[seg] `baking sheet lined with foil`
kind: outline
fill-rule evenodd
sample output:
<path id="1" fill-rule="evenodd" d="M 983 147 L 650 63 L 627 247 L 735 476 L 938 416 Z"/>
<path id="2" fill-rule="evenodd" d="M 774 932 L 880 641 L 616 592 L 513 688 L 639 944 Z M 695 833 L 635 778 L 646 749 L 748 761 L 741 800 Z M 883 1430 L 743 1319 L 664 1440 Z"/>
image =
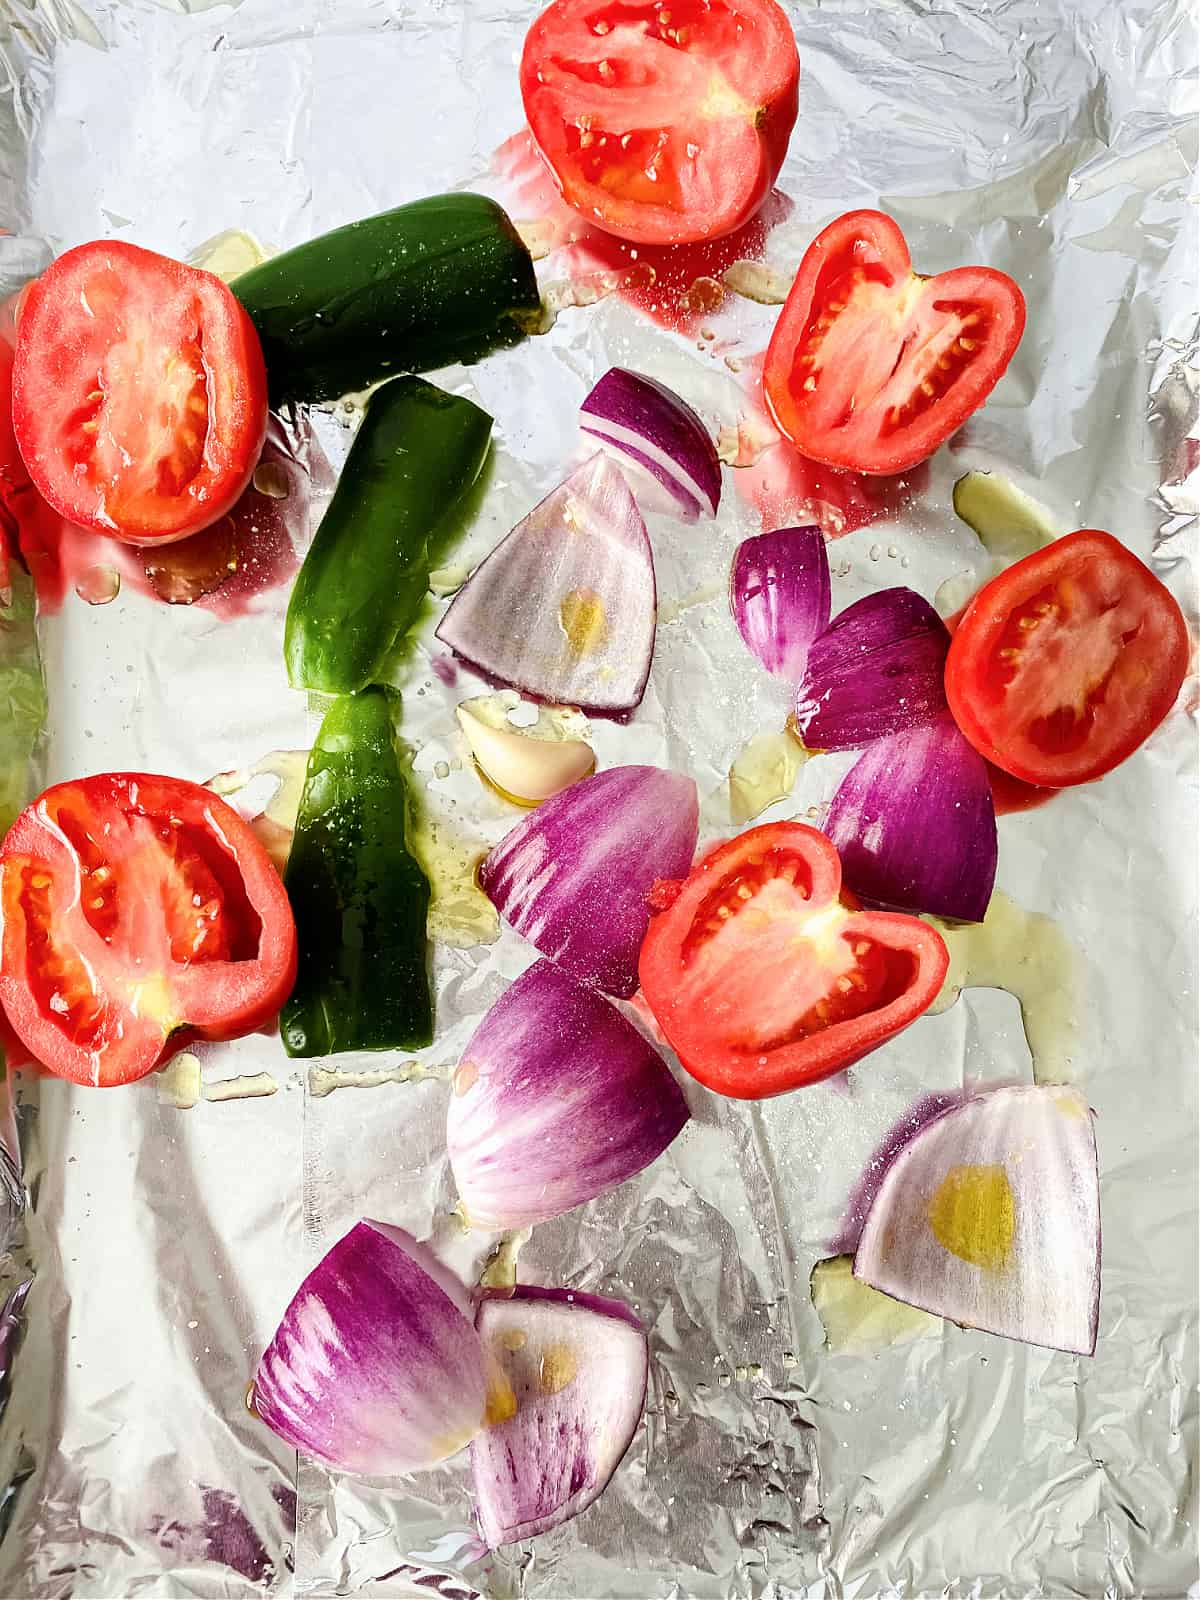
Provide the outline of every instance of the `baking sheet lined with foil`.
<path id="1" fill-rule="evenodd" d="M 624 1297 L 650 1329 L 653 1368 L 646 1421 L 610 1488 L 583 1517 L 527 1545 L 479 1557 L 463 1459 L 390 1488 L 332 1476 L 296 1459 L 243 1405 L 257 1357 L 304 1272 L 355 1219 L 374 1215 L 429 1238 L 469 1278 L 499 1241 L 458 1231 L 444 1149 L 445 1077 L 482 1013 L 533 955 L 470 891 L 469 864 L 516 816 L 473 775 L 452 710 L 480 681 L 438 676 L 434 601 L 400 682 L 424 847 L 444 889 L 435 909 L 438 1036 L 413 1075 L 399 1057 L 288 1063 L 276 1038 L 256 1036 L 199 1052 L 204 1094 L 172 1075 L 106 1094 L 22 1077 L 15 1092 L 29 1208 L 3 1281 L 32 1281 L 0 1428 L 0 1593 L 14 1596 L 483 1595 L 492 1596 L 1183 1595 L 1196 1580 L 1195 730 L 1180 709 L 1134 759 L 1099 783 L 1001 821 L 998 887 L 1018 909 L 1052 918 L 1062 983 L 1026 993 L 1037 1064 L 1011 994 L 974 987 L 838 1079 L 759 1105 L 722 1101 L 686 1084 L 695 1119 L 673 1148 L 638 1179 L 520 1244 L 521 1277 Z M 765 262 L 787 279 L 819 227 L 847 208 L 880 205 L 898 220 L 922 272 L 978 260 L 1014 275 L 1030 305 L 1026 337 L 994 397 L 912 482 L 902 504 L 833 543 L 834 605 L 903 581 L 927 595 L 987 571 L 988 554 L 950 508 L 953 480 L 974 466 L 1005 474 L 1037 498 L 1061 528 L 1107 527 L 1154 567 L 1194 622 L 1198 288 L 1192 186 L 1196 154 L 1196 45 L 1183 0 L 1010 0 L 994 4 L 789 3 L 802 61 L 800 113 L 780 186 L 794 204 L 765 239 Z M 7 294 L 66 246 L 109 234 L 183 257 L 229 228 L 281 248 L 353 218 L 454 186 L 487 187 L 530 224 L 490 158 L 522 125 L 515 66 L 533 7 L 504 0 L 241 0 L 0 0 L 0 285 Z M 1029 1078 L 1035 1069 L 1079 1083 L 1097 1114 L 1104 1238 L 1100 1342 L 1090 1362 L 941 1325 L 889 1326 L 824 1342 L 809 1273 L 844 1235 L 857 1182 L 888 1129 L 928 1093 Z M 280 653 L 286 582 L 233 605 L 167 606 L 129 583 L 105 606 L 68 594 L 39 624 L 50 699 L 47 780 L 124 766 L 206 778 L 310 743 L 317 718 L 287 686 Z M 489 494 L 458 559 L 466 571 L 563 473 L 577 450 L 577 404 L 610 364 L 632 365 L 676 387 L 717 431 L 749 416 L 751 374 L 776 312 L 734 293 L 705 300 L 703 336 L 663 328 L 603 280 L 572 292 L 561 251 L 538 265 L 559 313 L 548 333 L 437 382 L 477 399 L 497 418 Z M 732 830 L 728 772 L 752 735 L 778 733 L 789 706 L 741 646 L 724 598 L 732 550 L 761 523 L 733 468 L 716 524 L 650 520 L 662 607 L 650 691 L 630 726 L 591 723 L 599 761 L 670 764 L 697 779 L 706 839 Z M 314 504 L 287 524 L 304 543 L 354 419 L 335 409 L 291 430 L 289 495 Z M 848 761 L 811 760 L 764 817 L 819 817 Z M 1014 911 L 1011 949 L 1041 934 Z"/>

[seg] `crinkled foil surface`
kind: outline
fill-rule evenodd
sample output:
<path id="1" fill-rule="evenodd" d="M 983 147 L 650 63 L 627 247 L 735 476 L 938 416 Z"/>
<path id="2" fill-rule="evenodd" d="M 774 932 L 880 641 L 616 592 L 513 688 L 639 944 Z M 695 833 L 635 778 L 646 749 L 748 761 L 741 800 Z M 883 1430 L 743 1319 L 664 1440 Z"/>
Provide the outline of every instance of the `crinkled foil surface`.
<path id="1" fill-rule="evenodd" d="M 439 1032 L 420 1079 L 331 1091 L 262 1035 L 200 1052 L 206 1082 L 269 1072 L 279 1092 L 175 1108 L 155 1078 L 110 1093 L 24 1079 L 16 1094 L 29 1211 L 5 1269 L 9 1288 L 33 1275 L 0 1431 L 0 1595 L 47 1597 L 333 1595 L 555 1596 L 1181 1596 L 1196 1592 L 1196 816 L 1192 726 L 1179 709 L 1143 751 L 1104 781 L 1002 822 L 998 888 L 1057 921 L 1078 955 L 1080 994 L 1068 1068 L 1094 1105 L 1102 1171 L 1103 1287 L 1098 1351 L 1090 1362 L 959 1330 L 870 1350 L 826 1350 L 808 1287 L 874 1147 L 921 1095 L 1031 1074 L 1017 1003 L 999 990 L 972 989 L 837 1080 L 758 1106 L 690 1092 L 695 1120 L 666 1157 L 610 1197 L 536 1231 L 520 1252 L 521 1277 L 624 1296 L 649 1326 L 654 1361 L 646 1421 L 610 1489 L 586 1516 L 530 1544 L 479 1557 L 462 1461 L 391 1487 L 338 1478 L 302 1463 L 244 1409 L 253 1364 L 303 1273 L 358 1216 L 384 1217 L 430 1239 L 469 1278 L 497 1241 L 457 1232 L 442 1129 L 448 1070 L 477 1020 L 532 955 L 517 937 L 436 950 Z M 1111 528 L 1165 578 L 1193 620 L 1197 243 L 1189 195 L 1196 149 L 1195 42 L 1185 0 L 789 0 L 802 60 L 801 113 L 781 183 L 795 207 L 766 243 L 767 261 L 790 273 L 816 229 L 845 209 L 880 204 L 898 219 L 924 272 L 977 259 L 1015 275 L 1030 302 L 1025 341 L 991 402 L 940 455 L 904 510 L 835 543 L 835 605 L 895 581 L 933 591 L 987 558 L 949 506 L 951 482 L 970 466 L 1014 476 L 1067 527 Z M 66 246 L 107 234 L 182 256 L 225 228 L 244 228 L 276 248 L 406 199 L 488 180 L 491 153 L 521 126 L 515 66 L 532 5 L 486 0 L 0 0 L 0 257 L 5 293 Z M 108 607 L 67 598 L 40 626 L 50 697 L 49 781 L 116 767 L 201 779 L 311 741 L 317 719 L 281 668 L 284 584 L 232 618 L 124 592 Z M 478 398 L 498 419 L 492 485 L 463 557 L 475 561 L 564 471 L 576 448 L 574 408 L 609 364 L 634 364 L 677 386 L 717 427 L 743 411 L 744 386 L 719 352 L 762 350 L 774 312 L 742 300 L 714 313 L 715 342 L 664 331 L 616 296 L 561 312 L 551 332 L 441 382 Z M 739 645 L 723 594 L 733 547 L 760 523 L 730 474 L 717 525 L 651 522 L 663 611 L 650 690 L 631 726 L 592 725 L 600 760 L 669 763 L 697 778 L 709 838 L 728 830 L 727 768 L 750 735 L 780 727 L 787 702 Z M 514 820 L 464 763 L 452 706 L 482 685 L 437 677 L 431 617 L 399 678 L 420 801 L 463 848 L 482 849 Z M 845 763 L 813 761 L 767 817 L 807 815 L 831 796 Z M 350 435 L 332 413 L 313 424 L 334 461 Z M 313 472 L 308 425 L 289 438 L 300 477 Z M 390 1064 L 339 1059 L 339 1072 Z"/>

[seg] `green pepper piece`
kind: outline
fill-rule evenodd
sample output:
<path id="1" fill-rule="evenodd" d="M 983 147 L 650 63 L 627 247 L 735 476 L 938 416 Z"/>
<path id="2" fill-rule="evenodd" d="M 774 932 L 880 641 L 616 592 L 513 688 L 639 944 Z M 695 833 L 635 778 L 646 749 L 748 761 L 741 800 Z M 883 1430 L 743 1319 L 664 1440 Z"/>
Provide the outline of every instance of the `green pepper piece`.
<path id="1" fill-rule="evenodd" d="M 47 712 L 47 698 L 36 632 L 34 582 L 14 557 L 8 561 L 7 602 L 0 605 L 0 837 L 5 833 L 39 787 L 35 759 L 44 734 Z"/>
<path id="2" fill-rule="evenodd" d="M 284 875 L 298 930 L 299 961 L 296 985 L 281 1014 L 281 1036 L 289 1057 L 310 1057 L 354 1051 L 421 1047 L 432 1040 L 432 1006 L 427 969 L 426 917 L 430 894 L 428 881 L 406 846 L 407 792 L 395 749 L 390 698 L 385 690 L 375 688 L 335 701 L 326 713 L 308 762 L 292 847 Z"/>
<path id="3" fill-rule="evenodd" d="M 401 372 L 434 370 L 456 361 L 473 361 L 494 348 L 514 345 L 536 326 L 542 312 L 531 254 L 503 209 L 487 196 L 462 192 L 430 197 L 342 227 L 267 260 L 236 277 L 230 286 L 253 320 L 263 347 L 273 408 L 286 400 L 315 401 L 332 399 Z"/>
<path id="4" fill-rule="evenodd" d="M 428 586 L 431 542 L 479 475 L 488 450 L 492 417 L 468 400 L 450 395 L 419 378 L 406 376 L 384 385 L 371 398 L 328 507 L 293 587 L 285 627 L 285 657 L 291 686 L 336 694 L 353 693 L 376 681 L 395 640 L 414 623 Z"/>

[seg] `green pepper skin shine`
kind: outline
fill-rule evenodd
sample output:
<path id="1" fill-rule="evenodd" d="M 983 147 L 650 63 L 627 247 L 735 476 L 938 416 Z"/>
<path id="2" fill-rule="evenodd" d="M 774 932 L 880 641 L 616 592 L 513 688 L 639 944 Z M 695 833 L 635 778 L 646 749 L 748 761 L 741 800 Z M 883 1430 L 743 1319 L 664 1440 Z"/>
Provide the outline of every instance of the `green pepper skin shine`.
<path id="1" fill-rule="evenodd" d="M 429 538 L 475 482 L 488 452 L 492 418 L 470 401 L 450 395 L 418 377 L 405 376 L 382 386 L 371 398 L 334 493 L 293 587 L 285 624 L 285 660 L 292 687 L 348 695 L 378 680 L 393 644 L 416 620 L 429 583 Z"/>
<path id="2" fill-rule="evenodd" d="M 311 753 L 284 880 L 298 928 L 299 960 L 296 985 L 281 1014 L 280 1027 L 285 1050 L 290 1057 L 313 1057 L 349 1051 L 416 1048 L 432 1042 L 433 1022 L 427 963 L 426 915 L 430 896 L 429 883 L 405 844 L 407 792 L 396 753 L 390 699 L 383 689 L 375 688 L 335 701 L 326 714 Z"/>
<path id="3" fill-rule="evenodd" d="M 531 254 L 502 208 L 485 196 L 463 192 L 430 197 L 345 226 L 271 258 L 234 279 L 230 287 L 253 320 L 263 348 L 272 408 L 286 401 L 318 402 L 361 391 L 390 376 L 477 360 L 491 350 L 515 344 L 538 325 L 542 312 Z"/>

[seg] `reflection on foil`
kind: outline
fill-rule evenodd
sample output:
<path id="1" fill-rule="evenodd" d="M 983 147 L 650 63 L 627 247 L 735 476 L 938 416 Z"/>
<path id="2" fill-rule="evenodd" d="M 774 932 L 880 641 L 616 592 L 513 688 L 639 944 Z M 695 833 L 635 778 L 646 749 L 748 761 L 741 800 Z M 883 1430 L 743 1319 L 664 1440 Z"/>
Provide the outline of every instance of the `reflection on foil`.
<path id="1" fill-rule="evenodd" d="M 331 1475 L 297 1459 L 243 1409 L 249 1373 L 296 1286 L 330 1243 L 361 1215 L 379 1216 L 436 1241 L 477 1282 L 499 1240 L 454 1230 L 444 1084 L 482 1015 L 532 955 L 473 885 L 473 864 L 511 825 L 513 811 L 463 763 L 453 707 L 483 689 L 431 637 L 443 597 L 398 669 L 416 832 L 448 860 L 433 962 L 438 1040 L 418 1070 L 400 1055 L 287 1069 L 277 1038 L 205 1047 L 195 1111 L 160 1103 L 157 1077 L 118 1091 L 89 1092 L 49 1079 L 22 1079 L 18 1121 L 30 1204 L 9 1290 L 35 1273 L 0 1428 L 0 1594 L 58 1600 L 135 1594 L 766 1598 L 768 1595 L 1182 1596 L 1196 1579 L 1190 1473 L 1196 1454 L 1194 741 L 1182 717 L 1101 782 L 1002 822 L 999 890 L 1029 918 L 1048 917 L 1078 956 L 1074 1035 L 1029 1016 L 984 972 L 988 928 L 950 933 L 976 985 L 834 1081 L 759 1106 L 717 1101 L 687 1081 L 694 1120 L 670 1152 L 631 1184 L 539 1228 L 520 1248 L 522 1279 L 616 1295 L 648 1328 L 653 1356 L 647 1420 L 606 1494 L 574 1522 L 524 1548 L 482 1554 L 470 1526 L 465 1460 L 387 1487 Z M 54 252 L 93 236 L 126 238 L 182 257 L 220 236 L 218 267 L 443 188 L 489 185 L 533 233 L 543 285 L 616 277 L 613 292 L 564 309 L 542 337 L 435 381 L 478 399 L 498 420 L 489 496 L 463 544 L 442 564 L 468 570 L 562 476 L 576 447 L 579 404 L 614 363 L 647 370 L 698 407 L 732 464 L 719 519 L 649 528 L 664 602 L 648 696 L 628 727 L 594 723 L 599 766 L 648 761 L 690 771 L 706 798 L 706 842 L 729 826 L 729 772 L 754 733 L 779 729 L 788 706 L 746 654 L 722 599 L 734 548 L 765 519 L 839 534 L 833 580 L 838 608 L 890 582 L 930 595 L 963 572 L 965 599 L 994 558 L 954 514 L 953 485 L 969 472 L 1018 482 L 1060 525 L 1108 527 L 1153 564 L 1195 621 L 1197 263 L 1188 197 L 1195 160 L 1194 49 L 1183 0 L 789 4 L 802 61 L 800 120 L 776 198 L 748 237 L 663 260 L 603 237 L 576 237 L 526 148 L 508 148 L 507 176 L 490 171 L 520 114 L 514 67 L 531 8 L 514 0 L 52 0 L 0 19 L 0 291 L 12 295 Z M 1105 1227 L 1104 1298 L 1092 1362 L 1005 1344 L 946 1325 L 939 1336 L 827 1350 L 809 1288 L 814 1265 L 852 1240 L 857 1183 L 892 1128 L 965 1089 L 1067 1064 L 1097 1112 Z M 121 767 L 179 772 L 249 771 L 263 752 L 311 745 L 320 710 L 286 687 L 280 640 L 290 574 L 311 533 L 358 408 L 283 420 L 235 518 L 238 569 L 195 604 L 169 607 L 151 593 L 139 553 L 32 526 L 50 714 L 49 777 Z M 935 273 L 971 260 L 1011 272 L 1025 290 L 1029 329 L 989 405 L 904 483 L 832 473 L 778 441 L 757 393 L 777 300 L 815 234 L 841 211 L 890 211 Z M 837 757 L 805 763 L 779 810 L 816 821 L 839 782 Z M 199 1103 L 211 1085 L 270 1076 L 279 1092 L 213 1107 Z M 105 606 L 74 598 L 98 565 L 120 576 Z M 1022 983 L 1064 968 L 1040 949 L 1040 922 Z"/>

